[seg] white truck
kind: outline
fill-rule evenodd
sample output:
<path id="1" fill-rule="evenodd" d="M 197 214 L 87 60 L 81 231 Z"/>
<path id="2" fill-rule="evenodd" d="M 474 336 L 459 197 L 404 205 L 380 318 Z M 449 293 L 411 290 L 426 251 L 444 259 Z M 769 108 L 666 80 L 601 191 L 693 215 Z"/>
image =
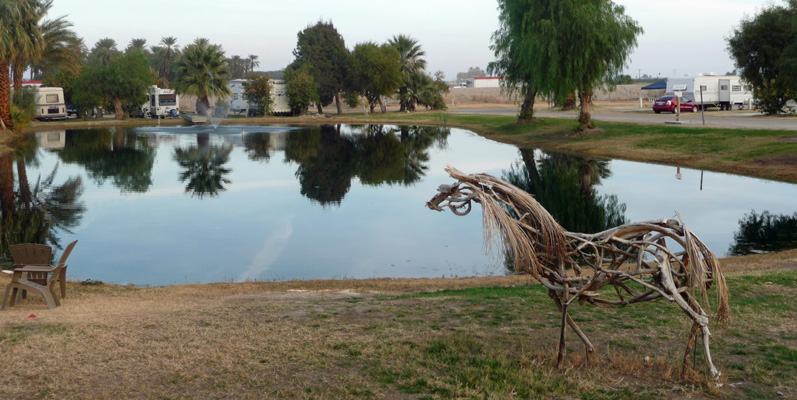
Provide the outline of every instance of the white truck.
<path id="1" fill-rule="evenodd" d="M 64 88 L 58 87 L 38 86 L 33 88 L 35 89 L 37 104 L 36 118 L 42 120 L 59 120 L 67 118 L 67 113 L 63 89 Z"/>
<path id="2" fill-rule="evenodd" d="M 676 91 L 682 92 L 682 96 L 687 98 L 704 107 L 717 107 L 721 110 L 729 110 L 735 106 L 739 109 L 751 109 L 754 105 L 754 96 L 751 85 L 747 84 L 738 76 L 724 76 L 709 75 L 685 78 L 667 78 L 666 94 L 671 95 Z"/>
<path id="3" fill-rule="evenodd" d="M 232 94 L 228 99 L 230 106 L 230 111 L 237 114 L 249 116 L 251 112 L 249 102 L 243 97 L 244 89 L 243 84 L 250 81 L 245 79 L 236 79 L 229 81 L 228 86 Z M 287 87 L 284 80 L 270 79 L 271 90 L 272 110 L 275 115 L 291 115 L 291 111 L 288 100 L 287 93 Z"/>
<path id="4" fill-rule="evenodd" d="M 152 85 L 148 93 L 148 100 L 142 104 L 141 109 L 143 117 L 148 118 L 160 118 L 177 117 L 179 114 L 179 95 L 177 95 L 174 89 L 163 89 L 156 86 L 158 85 Z"/>

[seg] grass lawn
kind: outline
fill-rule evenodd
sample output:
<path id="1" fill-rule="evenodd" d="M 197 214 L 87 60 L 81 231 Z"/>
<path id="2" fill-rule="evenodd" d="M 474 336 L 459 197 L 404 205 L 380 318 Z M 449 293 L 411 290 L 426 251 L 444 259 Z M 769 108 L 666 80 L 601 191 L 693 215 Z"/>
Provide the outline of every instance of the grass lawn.
<path id="1" fill-rule="evenodd" d="M 226 398 L 351 399 L 556 398 L 567 399 L 794 398 L 797 394 L 797 268 L 797 250 L 769 255 L 723 259 L 731 294 L 732 322 L 727 330 L 711 324 L 714 362 L 723 373 L 719 390 L 710 384 L 701 350 L 696 351 L 694 367 L 685 380 L 680 378 L 680 362 L 691 322 L 673 303 L 653 302 L 622 308 L 575 307 L 572 315 L 598 347 L 595 365 L 584 365 L 583 348 L 574 335 L 569 334 L 565 368 L 557 370 L 555 354 L 560 316 L 542 288 L 523 277 L 456 279 L 383 279 L 192 285 L 158 288 L 69 285 L 65 305 L 50 311 L 34 296 L 0 313 L 0 348 L 5 372 L 0 378 L 0 398 Z M 1 276 L 0 285 L 8 283 L 8 275 Z"/>

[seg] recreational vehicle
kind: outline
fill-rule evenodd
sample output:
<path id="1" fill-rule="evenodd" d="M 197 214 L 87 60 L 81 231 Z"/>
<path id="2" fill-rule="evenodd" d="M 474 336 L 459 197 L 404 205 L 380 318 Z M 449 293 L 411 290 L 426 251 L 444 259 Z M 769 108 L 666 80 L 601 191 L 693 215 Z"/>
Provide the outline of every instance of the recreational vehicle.
<path id="1" fill-rule="evenodd" d="M 677 91 L 682 92 L 682 96 L 687 98 L 704 107 L 717 107 L 721 110 L 729 110 L 734 106 L 740 109 L 752 108 L 754 99 L 751 85 L 745 84 L 740 76 L 718 76 L 710 75 L 685 78 L 672 78 L 667 80 L 666 94 L 673 94 Z"/>
<path id="2" fill-rule="evenodd" d="M 145 118 L 157 118 L 176 117 L 179 112 L 179 98 L 174 89 L 162 89 L 153 84 L 148 93 L 148 99 L 141 107 L 141 112 Z"/>
<path id="3" fill-rule="evenodd" d="M 243 84 L 250 81 L 245 79 L 237 79 L 229 81 L 228 86 L 232 94 L 228 99 L 230 106 L 230 112 L 248 116 L 253 115 L 249 103 L 244 97 L 244 89 Z M 288 101 L 286 86 L 284 80 L 270 79 L 271 90 L 272 110 L 275 115 L 290 115 L 291 111 Z"/>
<path id="4" fill-rule="evenodd" d="M 55 87 L 39 86 L 34 88 L 36 94 L 37 104 L 36 118 L 42 120 L 47 120 L 66 119 L 67 115 L 66 107 L 63 89 L 60 87 Z"/>

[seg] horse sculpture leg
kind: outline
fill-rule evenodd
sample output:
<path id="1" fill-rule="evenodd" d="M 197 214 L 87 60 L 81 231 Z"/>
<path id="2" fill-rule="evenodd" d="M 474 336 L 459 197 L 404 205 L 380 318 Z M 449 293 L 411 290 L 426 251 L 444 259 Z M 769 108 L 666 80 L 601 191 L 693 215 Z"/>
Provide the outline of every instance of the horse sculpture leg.
<path id="1" fill-rule="evenodd" d="M 714 365 L 711 358 L 709 345 L 710 333 L 708 328 L 709 318 L 701 307 L 687 293 L 681 294 L 676 285 L 672 273 L 670 261 L 666 253 L 660 249 L 656 253 L 656 259 L 659 269 L 659 277 L 662 287 L 693 321 L 693 326 L 687 346 L 687 353 L 684 357 L 686 358 L 691 347 L 689 343 L 693 343 L 696 333 L 696 327 L 699 327 L 702 332 L 704 349 L 707 362 L 709 366 L 710 373 L 716 382 L 721 374 Z M 663 238 L 658 244 L 664 246 Z M 685 295 L 687 299 L 683 299 Z"/>
<path id="2" fill-rule="evenodd" d="M 575 323 L 568 313 L 564 313 L 564 307 L 560 299 L 553 293 L 549 289 L 549 296 L 553 299 L 557 306 L 558 310 L 564 314 L 566 319 L 567 324 L 577 335 L 581 339 L 585 346 L 586 360 L 587 364 L 591 362 L 594 356 L 595 348 L 591 342 L 583 332 Z"/>

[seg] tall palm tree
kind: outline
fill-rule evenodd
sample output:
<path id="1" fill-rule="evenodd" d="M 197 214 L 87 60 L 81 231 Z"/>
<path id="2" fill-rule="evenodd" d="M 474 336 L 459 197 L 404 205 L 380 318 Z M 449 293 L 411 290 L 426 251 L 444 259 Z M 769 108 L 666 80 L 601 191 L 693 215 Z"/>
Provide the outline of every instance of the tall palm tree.
<path id="1" fill-rule="evenodd" d="M 92 49 L 89 56 L 90 59 L 98 59 L 104 66 L 108 66 L 110 60 L 120 54 L 116 46 L 117 46 L 115 40 L 108 38 L 99 39 Z"/>
<path id="2" fill-rule="evenodd" d="M 179 93 L 197 96 L 197 111 L 205 115 L 210 107 L 210 97 L 225 97 L 232 94 L 227 86 L 230 74 L 221 46 L 211 44 L 205 40 L 198 39 L 194 43 L 185 47 L 181 58 L 176 67 L 178 77 L 174 86 Z"/>
<path id="3" fill-rule="evenodd" d="M 251 54 L 247 57 L 248 73 L 250 74 L 254 72 L 254 68 L 261 66 L 258 60 L 259 57 L 256 55 L 251 55 Z"/>
<path id="4" fill-rule="evenodd" d="M 228 65 L 232 78 L 240 78 L 246 71 L 244 66 L 242 56 L 235 55 L 227 60 Z"/>
<path id="5" fill-rule="evenodd" d="M 42 15 L 43 3 L 38 0 L 0 0 L 0 129 L 12 128 L 11 114 L 9 67 L 16 55 L 22 53 L 29 55 L 35 54 L 41 43 L 41 32 L 38 26 L 38 22 Z"/>
<path id="6" fill-rule="evenodd" d="M 82 66 L 82 58 L 86 51 L 85 45 L 82 38 L 69 28 L 74 26 L 63 16 L 53 20 L 46 20 L 40 25 L 43 38 L 41 52 L 32 60 L 31 65 L 32 70 L 39 72 L 41 77 L 44 78 L 50 73 L 58 69 L 62 69 L 74 74 L 78 74 Z"/>
<path id="7" fill-rule="evenodd" d="M 163 37 L 160 43 L 166 48 L 166 63 L 164 79 L 165 84 L 165 88 L 169 88 L 169 85 L 171 73 L 171 68 L 172 50 L 176 43 L 177 39 L 171 36 L 169 37 Z"/>
<path id="8" fill-rule="evenodd" d="M 147 51 L 146 44 L 146 39 L 142 38 L 133 38 L 135 39 L 131 39 L 131 41 L 125 50 L 125 52 L 136 51 L 140 51 L 145 53 L 146 55 Z"/>
<path id="9" fill-rule="evenodd" d="M 400 107 L 400 111 L 405 111 L 409 102 L 407 98 L 408 90 L 413 75 L 423 73 L 426 67 L 425 53 L 415 38 L 401 34 L 391 38 L 388 42 L 389 45 L 395 48 L 399 51 L 401 63 L 401 72 L 403 83 L 399 89 Z"/>

